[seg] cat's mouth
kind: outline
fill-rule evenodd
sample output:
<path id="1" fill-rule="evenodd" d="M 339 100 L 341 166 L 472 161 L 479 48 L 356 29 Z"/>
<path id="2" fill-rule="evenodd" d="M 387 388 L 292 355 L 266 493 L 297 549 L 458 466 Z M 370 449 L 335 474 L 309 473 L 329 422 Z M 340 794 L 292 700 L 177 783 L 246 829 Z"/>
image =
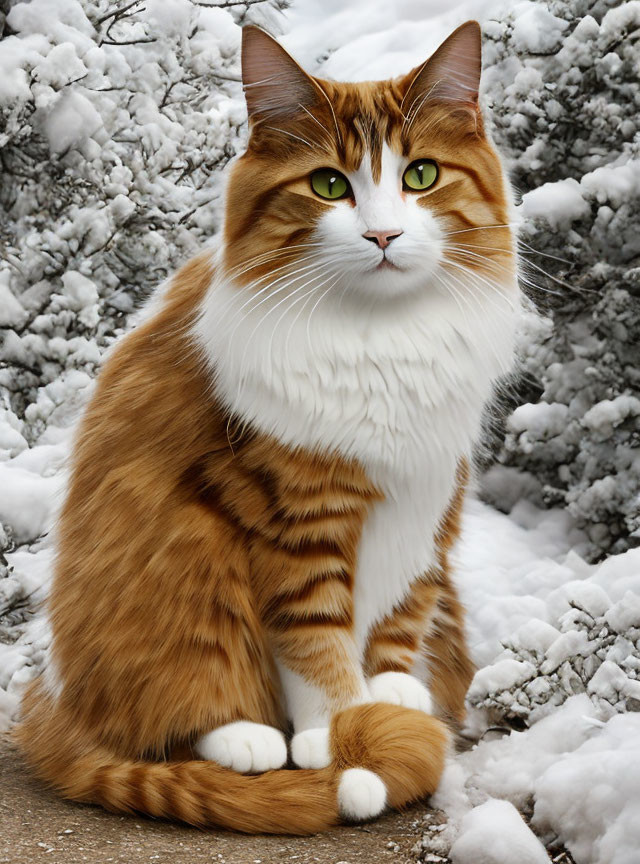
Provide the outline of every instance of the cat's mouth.
<path id="1" fill-rule="evenodd" d="M 376 271 L 389 270 L 397 270 L 401 269 L 394 264 L 385 257 L 384 257 L 381 262 L 377 265 L 375 269 Z"/>

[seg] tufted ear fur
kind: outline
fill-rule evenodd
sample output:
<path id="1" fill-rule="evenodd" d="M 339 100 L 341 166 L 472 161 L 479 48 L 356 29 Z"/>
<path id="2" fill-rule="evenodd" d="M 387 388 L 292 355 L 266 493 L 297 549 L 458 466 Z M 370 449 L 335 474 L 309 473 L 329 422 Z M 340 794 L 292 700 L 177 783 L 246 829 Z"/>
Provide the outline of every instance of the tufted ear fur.
<path id="1" fill-rule="evenodd" d="M 318 98 L 318 86 L 314 81 L 272 37 L 256 26 L 248 25 L 243 28 L 242 37 L 242 78 L 250 122 L 272 117 L 293 116 L 300 113 L 301 105 L 310 108 Z"/>
<path id="2" fill-rule="evenodd" d="M 444 102 L 453 103 L 455 107 L 473 109 L 477 108 L 481 68 L 481 32 L 479 24 L 474 21 L 470 21 L 457 28 L 425 63 L 410 72 L 405 78 L 403 84 L 407 88 L 403 100 L 404 112 L 409 115 L 420 110 L 424 102 Z"/>

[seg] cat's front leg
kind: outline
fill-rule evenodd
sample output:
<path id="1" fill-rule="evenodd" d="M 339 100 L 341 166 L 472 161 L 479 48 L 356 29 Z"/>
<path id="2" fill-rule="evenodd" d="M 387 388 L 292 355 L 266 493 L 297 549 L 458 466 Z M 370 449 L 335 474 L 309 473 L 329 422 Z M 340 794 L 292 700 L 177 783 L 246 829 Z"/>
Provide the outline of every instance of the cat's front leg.
<path id="1" fill-rule="evenodd" d="M 434 578 L 435 574 L 427 573 L 415 580 L 403 601 L 375 624 L 368 636 L 365 653 L 365 667 L 372 701 L 386 702 L 422 711 L 429 714 L 434 712 L 434 703 L 429 689 L 424 682 L 413 674 L 422 646 L 424 637 L 436 608 L 442 589 L 439 578 Z"/>
<path id="2" fill-rule="evenodd" d="M 329 763 L 328 730 L 334 715 L 351 706 L 371 701 L 354 632 L 354 578 L 359 540 L 372 502 L 380 497 L 360 468 L 337 459 L 300 452 L 274 453 L 273 445 L 260 454 L 263 475 L 269 478 L 270 509 L 263 513 L 250 542 L 251 578 L 258 609 L 272 651 L 278 665 L 285 703 L 294 731 L 292 758 L 300 767 L 318 767 Z"/>
<path id="3" fill-rule="evenodd" d="M 457 725 L 463 721 L 465 713 L 465 698 L 474 670 L 467 648 L 464 621 L 464 610 L 445 566 L 436 574 L 427 574 L 415 582 L 404 602 L 376 624 L 369 635 L 365 655 L 365 668 L 373 701 L 390 702 L 436 714 Z"/>
<path id="4" fill-rule="evenodd" d="M 369 690 L 372 700 L 378 702 L 384 702 L 423 711 L 428 714 L 433 713 L 433 700 L 427 687 L 417 678 L 410 674 L 403 672 L 390 671 L 377 674 L 369 680 Z"/>
<path id="5" fill-rule="evenodd" d="M 355 704 L 361 704 L 372 700 L 361 668 L 355 658 L 355 645 L 353 651 L 350 663 L 348 653 L 344 658 L 347 662 L 333 668 L 337 675 L 343 677 L 342 688 L 336 680 L 331 687 L 319 686 L 319 676 L 315 675 L 313 679 L 307 678 L 280 662 L 278 666 L 288 715 L 293 725 L 294 733 L 291 744 L 291 756 L 296 765 L 303 768 L 323 768 L 331 762 L 329 743 L 329 727 L 333 713 Z M 335 654 L 324 661 L 327 666 L 334 666 Z"/>
<path id="6" fill-rule="evenodd" d="M 293 725 L 292 758 L 299 767 L 320 768 L 330 763 L 328 731 L 333 715 L 346 708 L 371 700 L 353 635 L 353 601 L 348 559 L 333 546 L 324 551 L 322 544 L 315 543 L 312 553 L 302 545 L 288 551 L 265 544 L 256 549 L 256 574 L 255 583 L 260 612 L 278 668 L 288 715 Z"/>

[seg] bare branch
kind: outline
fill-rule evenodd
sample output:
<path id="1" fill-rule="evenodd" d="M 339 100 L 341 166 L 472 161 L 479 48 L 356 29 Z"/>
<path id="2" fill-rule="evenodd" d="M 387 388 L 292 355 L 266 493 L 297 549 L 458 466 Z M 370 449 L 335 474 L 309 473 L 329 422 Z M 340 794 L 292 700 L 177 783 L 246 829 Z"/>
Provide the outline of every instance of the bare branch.
<path id="1" fill-rule="evenodd" d="M 99 25 L 103 23 L 111 18 L 116 17 L 120 17 L 131 8 L 140 3 L 144 0 L 132 0 L 128 4 L 123 7 L 114 10 L 98 19 L 97 24 Z"/>

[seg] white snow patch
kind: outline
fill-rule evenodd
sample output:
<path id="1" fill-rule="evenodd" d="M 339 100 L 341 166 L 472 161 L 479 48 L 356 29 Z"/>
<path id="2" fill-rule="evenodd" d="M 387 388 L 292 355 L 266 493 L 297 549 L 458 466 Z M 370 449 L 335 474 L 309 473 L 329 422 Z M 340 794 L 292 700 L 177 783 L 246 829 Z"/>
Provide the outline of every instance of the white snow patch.
<path id="1" fill-rule="evenodd" d="M 503 864 L 508 861 L 520 864 L 548 864 L 549 860 L 545 848 L 529 828 L 513 805 L 503 800 L 490 799 L 483 804 L 475 808 L 464 817 L 461 824 L 461 833 L 449 852 L 452 864 Z"/>
<path id="2" fill-rule="evenodd" d="M 584 199 L 580 183 L 573 178 L 547 183 L 527 193 L 523 197 L 521 208 L 523 216 L 529 219 L 543 218 L 552 227 L 565 229 L 569 228 L 572 222 L 585 217 L 590 211 L 590 204 Z"/>

